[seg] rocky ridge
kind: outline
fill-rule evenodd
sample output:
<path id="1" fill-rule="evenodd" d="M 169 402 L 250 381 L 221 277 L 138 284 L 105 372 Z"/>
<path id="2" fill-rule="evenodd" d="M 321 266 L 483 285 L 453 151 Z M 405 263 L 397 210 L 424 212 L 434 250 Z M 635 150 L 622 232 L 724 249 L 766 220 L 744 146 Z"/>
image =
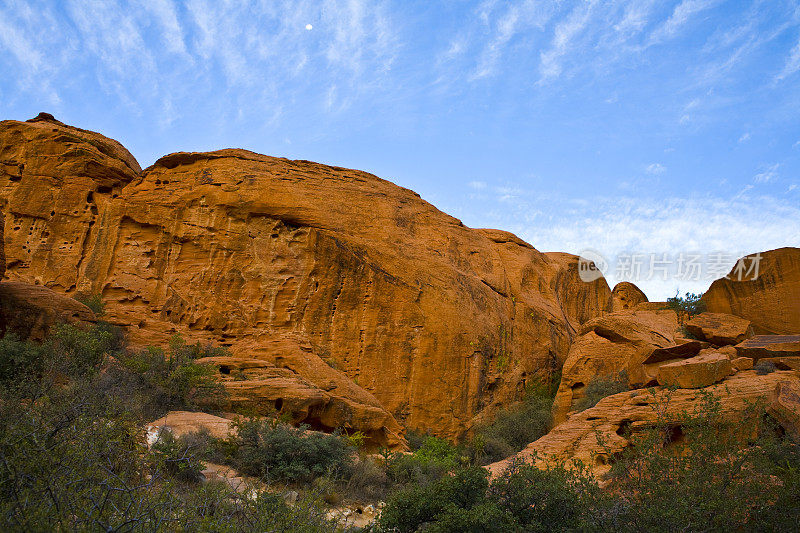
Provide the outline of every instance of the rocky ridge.
<path id="1" fill-rule="evenodd" d="M 456 438 L 521 394 L 530 378 L 558 369 L 582 324 L 606 312 L 611 306 L 610 290 L 604 280 L 583 284 L 577 274 L 577 256 L 557 253 L 543 254 L 508 232 L 470 229 L 405 189 L 361 171 L 271 157 L 242 150 L 169 154 L 144 171 L 122 145 L 97 133 L 70 127 L 44 114 L 29 122 L 0 121 L 0 201 L 5 206 L 7 279 L 67 294 L 102 294 L 108 320 L 125 328 L 134 345 L 163 344 L 176 333 L 190 341 L 226 346 L 232 355 L 205 362 L 216 365 L 234 403 L 245 403 L 261 412 L 279 411 L 319 429 L 341 426 L 365 432 L 377 445 L 399 446 L 403 428 L 431 429 L 440 436 Z"/>

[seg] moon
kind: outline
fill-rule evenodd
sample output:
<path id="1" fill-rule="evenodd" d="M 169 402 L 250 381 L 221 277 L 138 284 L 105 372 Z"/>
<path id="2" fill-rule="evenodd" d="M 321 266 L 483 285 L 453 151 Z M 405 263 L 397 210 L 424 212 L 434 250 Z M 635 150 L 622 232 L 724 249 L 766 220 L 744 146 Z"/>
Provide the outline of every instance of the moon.
<path id="1" fill-rule="evenodd" d="M 308 30 L 312 30 L 313 28 L 312 24 L 306 24 L 305 29 Z"/>

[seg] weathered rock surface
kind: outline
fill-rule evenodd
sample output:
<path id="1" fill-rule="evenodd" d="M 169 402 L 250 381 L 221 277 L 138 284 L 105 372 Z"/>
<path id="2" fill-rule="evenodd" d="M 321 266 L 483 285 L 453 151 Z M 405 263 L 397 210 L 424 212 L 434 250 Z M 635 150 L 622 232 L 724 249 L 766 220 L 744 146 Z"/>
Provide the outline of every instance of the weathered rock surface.
<path id="1" fill-rule="evenodd" d="M 758 335 L 738 344 L 734 347 L 739 357 L 749 357 L 757 361 L 758 360 L 764 358 L 787 357 L 800 356 L 800 335 Z"/>
<path id="2" fill-rule="evenodd" d="M 736 316 L 724 313 L 720 313 L 704 312 L 694 317 L 685 324 L 687 330 L 696 337 L 716 345 L 731 345 L 740 343 L 753 335 L 753 331 L 750 321 Z"/>
<path id="3" fill-rule="evenodd" d="M 727 355 L 717 352 L 701 354 L 685 360 L 664 364 L 658 368 L 658 383 L 663 386 L 675 386 L 679 388 L 704 388 L 724 379 L 733 372 L 732 362 Z"/>
<path id="4" fill-rule="evenodd" d="M 264 156 L 241 150 L 170 154 L 142 173 L 131 155 L 116 141 L 42 117 L 34 122 L 0 122 L 0 200 L 6 202 L 7 277 L 64 292 L 101 293 L 109 320 L 124 327 L 135 344 L 163 344 L 170 335 L 230 347 L 231 359 L 213 361 L 222 372 L 256 359 L 260 364 L 243 370 L 246 380 L 224 379 L 235 398 L 265 409 L 281 399 L 294 416 L 312 424 L 342 425 L 390 440 L 399 426 L 425 429 L 446 437 L 456 437 L 518 395 L 531 377 L 557 367 L 582 323 L 604 313 L 610 304 L 610 291 L 604 280 L 580 282 L 575 255 L 541 253 L 508 232 L 471 229 L 420 199 L 417 194 L 360 171 Z"/>
<path id="5" fill-rule="evenodd" d="M 178 411 L 170 411 L 164 416 L 146 425 L 146 430 L 149 438 L 156 439 L 160 431 L 168 431 L 176 437 L 205 430 L 212 436 L 218 438 L 228 438 L 232 433 L 231 420 L 210 414 L 200 412 Z"/>
<path id="6" fill-rule="evenodd" d="M 770 403 L 767 410 L 779 423 L 794 440 L 800 443 L 800 382 L 797 380 L 788 380 L 780 381 L 770 397 Z"/>
<path id="7" fill-rule="evenodd" d="M 750 275 L 744 276 L 742 281 L 738 281 L 738 274 L 735 267 L 727 277 L 714 281 L 702 299 L 706 302 L 708 311 L 732 314 L 751 321 L 756 332 L 760 334 L 794 334 L 800 332 L 800 248 L 787 247 L 760 253 L 757 279 L 751 280 L 754 270 Z M 749 258 L 744 264 L 749 268 L 752 262 Z"/>
<path id="8" fill-rule="evenodd" d="M 82 323 L 89 324 L 97 321 L 93 312 L 83 304 L 69 297 L 44 287 L 13 281 L 2 281 L 0 285 L 0 337 L 11 332 L 20 339 L 38 341 L 43 341 L 52 326 L 62 323 Z"/>
<path id="9" fill-rule="evenodd" d="M 738 371 L 748 370 L 753 368 L 754 362 L 752 358 L 746 357 L 738 357 L 731 360 L 731 363 L 734 369 Z"/>
<path id="10" fill-rule="evenodd" d="M 650 391 L 641 389 L 617 394 L 603 399 L 594 407 L 574 415 L 516 455 L 487 467 L 493 475 L 499 475 L 515 459 L 529 460 L 536 455 L 539 464 L 549 461 L 577 459 L 585 463 L 596 475 L 601 476 L 608 472 L 610 456 L 618 453 L 632 444 L 626 436 L 629 430 L 633 435 L 657 423 L 670 424 L 680 424 L 684 413 L 693 413 L 703 398 L 698 389 L 657 390 L 654 396 Z M 797 429 L 797 407 L 793 396 L 800 385 L 800 377 L 796 372 L 780 371 L 762 376 L 756 375 L 754 371 L 744 371 L 736 374 L 722 382 L 703 389 L 712 393 L 720 399 L 720 411 L 722 416 L 733 417 L 745 411 L 756 401 L 769 402 L 774 413 L 786 406 L 788 416 L 780 415 L 775 417 L 789 433 Z M 780 385 L 785 392 L 779 395 L 781 400 L 775 400 L 776 388 Z"/>
<path id="11" fill-rule="evenodd" d="M 647 296 L 635 284 L 628 282 L 618 282 L 612 291 L 612 311 L 617 312 L 635 308 L 641 304 L 648 302 Z"/>
<path id="12" fill-rule="evenodd" d="M 688 357 L 697 354 L 702 345 L 696 341 L 676 346 L 675 337 L 680 333 L 676 313 L 668 310 L 646 311 L 628 310 L 603 316 L 586 323 L 581 331 L 581 335 L 571 346 L 562 370 L 562 379 L 554 401 L 554 419 L 556 424 L 562 422 L 573 408 L 576 401 L 583 397 L 585 388 L 592 379 L 608 376 L 615 376 L 621 371 L 626 371 L 632 384 L 639 387 L 656 379 L 657 366 L 666 361 Z M 652 355 L 654 359 L 645 364 Z"/>

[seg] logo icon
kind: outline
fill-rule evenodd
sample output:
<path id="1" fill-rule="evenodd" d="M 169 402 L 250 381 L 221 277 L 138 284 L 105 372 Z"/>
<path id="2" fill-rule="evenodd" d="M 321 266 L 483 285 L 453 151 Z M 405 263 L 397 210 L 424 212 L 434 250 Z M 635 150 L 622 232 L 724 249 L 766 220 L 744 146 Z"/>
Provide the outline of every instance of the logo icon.
<path id="1" fill-rule="evenodd" d="M 585 282 L 591 282 L 603 277 L 608 268 L 608 263 L 604 256 L 595 250 L 587 249 L 579 253 L 578 269 L 580 279 Z"/>

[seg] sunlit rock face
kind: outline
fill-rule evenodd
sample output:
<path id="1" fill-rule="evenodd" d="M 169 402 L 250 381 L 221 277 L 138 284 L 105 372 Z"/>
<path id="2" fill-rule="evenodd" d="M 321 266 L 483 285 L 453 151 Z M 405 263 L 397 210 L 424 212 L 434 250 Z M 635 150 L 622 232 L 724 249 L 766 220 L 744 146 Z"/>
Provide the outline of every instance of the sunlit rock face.
<path id="1" fill-rule="evenodd" d="M 344 427 L 364 431 L 376 444 L 400 445 L 402 427 L 428 430 L 445 437 L 459 436 L 521 393 L 528 382 L 559 367 L 582 323 L 610 310 L 610 291 L 603 278 L 588 284 L 579 280 L 576 256 L 557 253 L 543 254 L 508 232 L 470 229 L 408 190 L 364 172 L 234 150 L 167 155 L 142 172 L 132 155 L 115 141 L 41 116 L 32 122 L 0 122 L 0 199 L 5 204 L 7 277 L 69 294 L 102 293 L 108 320 L 125 327 L 133 344 L 165 344 L 171 335 L 228 347 L 232 356 L 212 359 L 234 402 L 265 412 L 277 409 L 317 428 Z"/>
<path id="2" fill-rule="evenodd" d="M 756 256 L 749 256 L 741 263 L 747 269 L 739 271 L 734 267 L 728 277 L 716 280 L 702 298 L 706 302 L 708 311 L 731 314 L 750 320 L 756 333 L 761 334 L 791 334 L 800 333 L 800 248 L 787 247 L 760 253 Z M 758 256 L 757 268 L 751 263 Z"/>

